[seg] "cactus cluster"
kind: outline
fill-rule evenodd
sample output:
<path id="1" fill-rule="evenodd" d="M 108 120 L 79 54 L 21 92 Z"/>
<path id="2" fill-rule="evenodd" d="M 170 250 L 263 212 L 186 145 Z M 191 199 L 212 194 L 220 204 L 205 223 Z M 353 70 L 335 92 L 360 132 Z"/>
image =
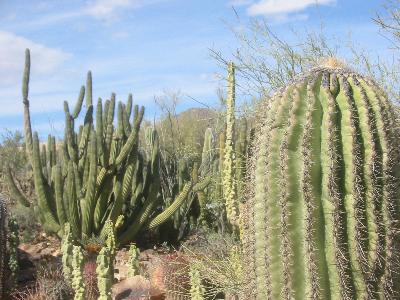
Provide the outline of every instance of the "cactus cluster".
<path id="1" fill-rule="evenodd" d="M 160 163 L 158 137 L 154 128 L 147 134 L 150 148 L 147 153 L 139 150 L 139 132 L 145 108 L 132 107 L 132 96 L 130 95 L 126 104 L 120 103 L 116 104 L 115 93 L 103 104 L 102 99 L 98 99 L 97 106 L 92 103 L 92 75 L 88 73 L 86 87 L 81 88 L 76 105 L 71 112 L 68 102 L 64 102 L 65 122 L 65 133 L 63 143 L 56 143 L 55 137 L 49 135 L 47 145 L 39 146 L 39 137 L 37 133 L 32 133 L 28 98 L 30 65 L 30 54 L 27 48 L 23 81 L 24 126 L 27 152 L 32 165 L 37 202 L 33 203 L 34 209 L 44 227 L 48 231 L 62 236 L 64 225 L 68 221 L 74 239 L 87 239 L 101 234 L 107 221 L 115 223 L 120 215 L 124 215 L 117 229 L 117 243 L 126 244 L 132 241 L 141 230 L 154 228 L 164 222 L 173 215 L 185 201 L 193 184 L 187 182 L 182 190 L 164 211 L 157 215 L 157 208 L 160 203 Z M 26 205 L 30 204 L 13 184 L 13 178 L 9 177 L 16 198 Z M 75 132 L 76 122 L 84 107 L 86 110 L 83 124 Z M 116 105 L 117 110 L 116 127 L 114 123 Z"/>
<path id="2" fill-rule="evenodd" d="M 244 244 L 246 272 L 249 284 L 247 297 L 258 299 L 400 299 L 400 256 L 399 195 L 400 163 L 397 127 L 394 109 L 384 94 L 374 82 L 346 69 L 326 67 L 319 67 L 300 78 L 263 105 L 259 112 L 259 125 L 255 134 L 249 191 L 246 213 L 246 237 Z"/>

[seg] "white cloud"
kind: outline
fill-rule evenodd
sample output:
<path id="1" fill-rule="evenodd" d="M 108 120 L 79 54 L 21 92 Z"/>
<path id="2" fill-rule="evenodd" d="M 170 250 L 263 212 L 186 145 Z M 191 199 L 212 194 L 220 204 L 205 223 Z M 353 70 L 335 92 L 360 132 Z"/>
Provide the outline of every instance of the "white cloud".
<path id="1" fill-rule="evenodd" d="M 129 9 L 138 8 L 158 2 L 160 2 L 156 0 L 96 0 L 88 5 L 86 9 L 85 8 L 85 13 L 91 16 L 99 19 L 108 20 L 112 20 L 116 18 L 119 12 L 123 9 Z"/>
<path id="2" fill-rule="evenodd" d="M 285 15 L 297 12 L 302 11 L 311 6 L 316 5 L 325 5 L 334 4 L 337 0 L 260 0 L 260 1 L 249 6 L 247 11 L 249 15 L 266 15 L 264 16 Z"/>
<path id="3" fill-rule="evenodd" d="M 45 74 L 49 74 L 56 70 L 64 61 L 70 57 L 70 55 L 59 49 L 50 48 L 38 43 L 32 41 L 26 38 L 16 35 L 12 33 L 0 30 L 0 85 L 7 85 L 19 83 L 21 78 L 24 62 L 24 52 L 27 47 L 31 49 L 32 61 L 36 62 L 32 66 L 32 73 L 41 75 Z"/>
<path id="4" fill-rule="evenodd" d="M 255 1 L 251 0 L 231 0 L 229 4 L 229 5 L 236 6 L 242 6 L 251 4 Z"/>

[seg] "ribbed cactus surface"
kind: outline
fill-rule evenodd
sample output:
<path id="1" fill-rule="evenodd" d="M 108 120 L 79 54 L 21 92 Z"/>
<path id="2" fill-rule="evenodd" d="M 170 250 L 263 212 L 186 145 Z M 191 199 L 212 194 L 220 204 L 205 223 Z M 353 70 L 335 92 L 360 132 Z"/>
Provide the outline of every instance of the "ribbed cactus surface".
<path id="1" fill-rule="evenodd" d="M 345 69 L 320 67 L 314 69 L 268 101 L 259 112 L 259 124 L 253 144 L 253 154 L 249 187 L 251 195 L 247 202 L 246 217 L 246 238 L 244 242 L 246 273 L 249 279 L 249 298 L 258 299 L 400 299 L 400 278 L 399 183 L 400 161 L 396 120 L 393 108 L 384 94 L 372 81 Z"/>

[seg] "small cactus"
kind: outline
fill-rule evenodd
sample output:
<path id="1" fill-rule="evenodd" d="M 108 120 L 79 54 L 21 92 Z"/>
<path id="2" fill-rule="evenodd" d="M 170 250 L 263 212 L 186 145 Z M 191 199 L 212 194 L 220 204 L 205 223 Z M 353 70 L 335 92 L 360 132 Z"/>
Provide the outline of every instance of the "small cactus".
<path id="1" fill-rule="evenodd" d="M 19 234 L 19 227 L 17 222 L 15 218 L 14 217 L 10 217 L 8 221 L 9 232 L 9 236 L 8 241 L 9 249 L 8 253 L 9 259 L 8 265 L 11 272 L 11 276 L 10 280 L 11 282 L 11 286 L 15 286 L 17 279 L 18 272 L 19 268 L 18 256 Z"/>
<path id="2" fill-rule="evenodd" d="M 195 264 L 191 264 L 189 273 L 190 279 L 190 299 L 193 300 L 204 300 L 205 298 L 204 299 L 205 290 L 203 286 L 201 276 L 199 271 Z"/>
<path id="3" fill-rule="evenodd" d="M 111 300 L 111 289 L 113 281 L 113 276 L 110 274 L 113 274 L 113 268 L 112 255 L 108 247 L 103 247 L 100 252 L 97 258 L 97 266 L 96 270 L 97 276 L 97 283 L 99 292 L 99 296 L 98 300 Z"/>
<path id="4" fill-rule="evenodd" d="M 74 300 L 85 300 L 85 286 L 83 268 L 84 267 L 83 260 L 83 256 L 82 251 L 80 246 L 73 246 L 72 257 L 72 287 L 74 291 L 75 295 L 74 296 Z"/>
<path id="5" fill-rule="evenodd" d="M 128 268 L 129 268 L 128 272 L 128 276 L 131 277 L 138 275 L 139 275 L 139 258 L 140 252 L 138 248 L 137 248 L 135 244 L 131 244 L 129 250 L 129 255 Z"/>

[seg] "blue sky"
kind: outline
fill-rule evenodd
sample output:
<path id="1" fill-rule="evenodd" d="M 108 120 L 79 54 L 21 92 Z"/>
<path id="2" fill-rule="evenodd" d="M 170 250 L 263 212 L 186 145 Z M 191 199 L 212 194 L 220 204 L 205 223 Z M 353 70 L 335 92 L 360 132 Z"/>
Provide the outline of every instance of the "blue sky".
<path id="1" fill-rule="evenodd" d="M 94 96 L 106 99 L 112 91 L 117 93 L 117 99 L 125 101 L 129 92 L 133 93 L 135 102 L 146 106 L 148 120 L 159 114 L 154 104 L 154 96 L 162 95 L 164 91 L 180 91 L 182 96 L 179 109 L 199 106 L 188 95 L 212 106 L 217 104 L 216 88 L 225 84 L 219 75 L 223 71 L 210 56 L 210 48 L 221 50 L 228 58 L 238 45 L 229 26 L 238 26 L 233 5 L 244 25 L 252 18 L 265 18 L 280 36 L 288 35 L 291 27 L 297 30 L 317 28 L 323 21 L 327 33 L 346 38 L 351 31 L 354 40 L 371 53 L 382 54 L 388 46 L 388 42 L 379 35 L 378 29 L 371 19 L 382 6 L 382 1 L 342 0 L 319 0 L 316 6 L 314 0 L 141 0 L 99 0 L 81 1 L 75 0 L 37 1 L 19 0 L 0 2 L 0 133 L 7 129 L 14 130 L 22 128 L 21 82 L 25 47 L 31 48 L 32 64 L 30 95 L 33 127 L 44 135 L 50 132 L 61 137 L 63 132 L 62 101 L 74 102 L 89 70 L 93 71 Z"/>

